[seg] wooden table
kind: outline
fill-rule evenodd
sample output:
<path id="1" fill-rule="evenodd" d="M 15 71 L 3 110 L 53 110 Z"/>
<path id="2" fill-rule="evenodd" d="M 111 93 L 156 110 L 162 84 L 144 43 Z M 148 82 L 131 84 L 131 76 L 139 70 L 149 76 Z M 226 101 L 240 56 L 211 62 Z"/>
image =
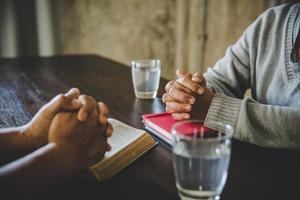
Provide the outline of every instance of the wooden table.
<path id="1" fill-rule="evenodd" d="M 152 100 L 138 100 L 134 96 L 129 68 L 119 63 L 98 56 L 86 55 L 84 56 L 59 56 L 48 58 L 33 57 L 14 59 L 0 59 L 0 127 L 5 127 L 22 125 L 28 122 L 39 108 L 57 93 L 65 92 L 72 87 L 78 87 L 83 93 L 94 96 L 97 100 L 105 102 L 111 110 L 111 116 L 137 128 L 143 128 L 141 115 L 145 113 L 158 112 L 165 110 L 160 98 Z M 282 199 L 300 199 L 300 151 L 290 150 L 267 149 L 235 140 L 233 140 L 232 156 L 230 166 L 228 179 L 221 198 L 225 200 Z M 172 166 L 171 148 L 156 138 L 160 142 L 158 146 L 144 155 L 127 168 L 110 180 L 102 183 L 85 179 L 75 179 L 46 195 L 41 199 L 158 199 L 179 199 L 176 190 Z M 162 95 L 167 81 L 162 78 L 158 95 Z"/>

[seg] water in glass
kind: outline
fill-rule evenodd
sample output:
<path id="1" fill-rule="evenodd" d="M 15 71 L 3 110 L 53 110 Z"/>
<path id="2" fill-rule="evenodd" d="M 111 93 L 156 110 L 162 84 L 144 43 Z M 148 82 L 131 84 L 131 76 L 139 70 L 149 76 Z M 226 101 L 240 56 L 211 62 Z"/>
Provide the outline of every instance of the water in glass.
<path id="1" fill-rule="evenodd" d="M 217 135 L 216 138 L 190 138 L 186 139 L 184 138 L 178 139 L 173 145 L 173 162 L 176 180 L 176 185 L 181 199 L 220 199 L 220 195 L 227 179 L 227 174 L 230 157 L 231 147 L 229 138 L 223 138 Z"/>
<path id="2" fill-rule="evenodd" d="M 161 63 L 156 60 L 152 61 L 150 60 L 148 61 L 146 60 L 138 62 L 139 61 L 132 62 L 132 77 L 134 89 L 135 94 L 137 98 L 144 99 L 148 99 L 155 98 L 156 96 L 159 85 L 160 75 L 160 64 Z"/>

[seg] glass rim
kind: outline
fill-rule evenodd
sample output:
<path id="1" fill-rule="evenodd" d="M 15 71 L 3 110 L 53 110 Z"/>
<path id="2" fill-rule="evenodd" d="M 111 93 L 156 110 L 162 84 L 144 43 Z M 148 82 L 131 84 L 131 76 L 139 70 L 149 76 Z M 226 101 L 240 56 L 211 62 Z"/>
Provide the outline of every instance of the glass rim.
<path id="1" fill-rule="evenodd" d="M 172 126 L 171 131 L 172 135 L 174 138 L 174 143 L 176 140 L 176 135 L 178 135 L 176 129 L 179 126 L 186 123 L 202 123 L 203 126 L 214 130 L 218 132 L 218 133 L 222 133 L 225 135 L 218 134 L 218 136 L 211 138 L 213 137 L 206 138 L 202 137 L 196 138 L 188 136 L 184 136 L 183 134 L 179 137 L 182 139 L 194 141 L 201 142 L 215 142 L 224 140 L 229 139 L 233 136 L 233 128 L 230 124 L 226 124 L 219 122 L 214 122 L 214 124 L 220 125 L 225 127 L 225 128 L 229 130 L 229 132 L 224 132 L 214 129 L 216 128 L 211 128 L 205 125 L 204 124 L 204 120 L 185 120 L 183 121 L 177 122 L 173 125 Z M 228 128 L 229 127 L 231 128 Z"/>
<path id="2" fill-rule="evenodd" d="M 151 63 L 149 62 L 161 63 L 160 59 L 139 59 L 135 60 L 132 60 L 131 62 L 132 66 L 133 64 L 144 63 Z"/>

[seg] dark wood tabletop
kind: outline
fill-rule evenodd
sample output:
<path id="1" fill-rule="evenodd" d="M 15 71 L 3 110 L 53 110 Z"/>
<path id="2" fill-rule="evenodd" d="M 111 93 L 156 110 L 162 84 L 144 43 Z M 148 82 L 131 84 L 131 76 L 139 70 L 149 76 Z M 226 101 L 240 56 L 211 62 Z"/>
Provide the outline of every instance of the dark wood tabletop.
<path id="1" fill-rule="evenodd" d="M 15 59 L 0 59 L 0 127 L 18 126 L 29 122 L 39 108 L 57 94 L 65 92 L 72 87 L 78 87 L 82 93 L 93 96 L 99 101 L 105 102 L 110 109 L 111 117 L 115 118 L 137 128 L 143 128 L 141 114 L 164 111 L 164 104 L 160 101 L 167 80 L 161 79 L 158 98 L 151 100 L 139 100 L 135 98 L 132 85 L 130 70 L 128 66 L 94 55 L 78 55 L 76 56 L 58 56 L 46 58 L 34 57 L 27 57 Z M 300 150 L 267 149 L 233 139 L 232 153 L 228 179 L 221 198 L 225 200 L 282 199 L 300 199 Z M 159 142 L 158 146 L 148 152 L 124 170 L 106 182 L 98 182 L 92 179 L 76 178 L 44 195 L 41 199 L 154 199 L 158 200 L 179 199 L 176 190 L 174 177 L 173 173 L 171 147 L 155 138 Z"/>

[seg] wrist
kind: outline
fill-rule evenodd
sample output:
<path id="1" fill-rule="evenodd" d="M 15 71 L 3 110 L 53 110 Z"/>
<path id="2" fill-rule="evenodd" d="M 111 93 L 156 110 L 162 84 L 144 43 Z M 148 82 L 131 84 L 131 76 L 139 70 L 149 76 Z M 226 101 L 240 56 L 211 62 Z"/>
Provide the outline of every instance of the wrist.
<path id="1" fill-rule="evenodd" d="M 208 108 L 208 110 L 211 105 L 213 99 L 216 93 L 212 91 L 209 90 L 208 92 L 207 103 L 208 103 L 207 108 Z"/>
<path id="2" fill-rule="evenodd" d="M 58 141 L 60 142 L 51 142 L 47 145 L 51 145 L 54 151 L 57 155 L 56 161 L 59 165 L 62 170 L 67 173 L 71 173 L 72 174 L 80 170 L 80 163 L 78 162 L 79 158 L 79 154 L 78 147 L 77 147 L 73 144 L 69 142 Z"/>
<path id="3" fill-rule="evenodd" d="M 212 101 L 215 95 L 215 93 L 211 91 L 206 88 L 204 95 L 198 97 L 197 102 L 193 107 L 191 113 L 191 118 L 201 120 L 205 120 L 206 117 L 208 113 L 210 107 L 212 103 Z"/>
<path id="4" fill-rule="evenodd" d="M 24 138 L 23 140 L 26 144 L 26 145 L 30 147 L 34 150 L 39 148 L 47 144 L 48 143 L 47 138 L 44 137 L 44 136 L 36 134 L 33 134 L 34 132 L 30 126 L 28 124 L 21 127 L 19 127 L 19 134 Z"/>
<path id="5" fill-rule="evenodd" d="M 205 100 L 206 104 L 205 109 L 205 115 L 204 119 L 205 119 L 208 113 L 210 107 L 212 103 L 212 101 L 215 95 L 215 92 L 213 92 L 209 90 L 207 92 L 206 102 Z"/>

